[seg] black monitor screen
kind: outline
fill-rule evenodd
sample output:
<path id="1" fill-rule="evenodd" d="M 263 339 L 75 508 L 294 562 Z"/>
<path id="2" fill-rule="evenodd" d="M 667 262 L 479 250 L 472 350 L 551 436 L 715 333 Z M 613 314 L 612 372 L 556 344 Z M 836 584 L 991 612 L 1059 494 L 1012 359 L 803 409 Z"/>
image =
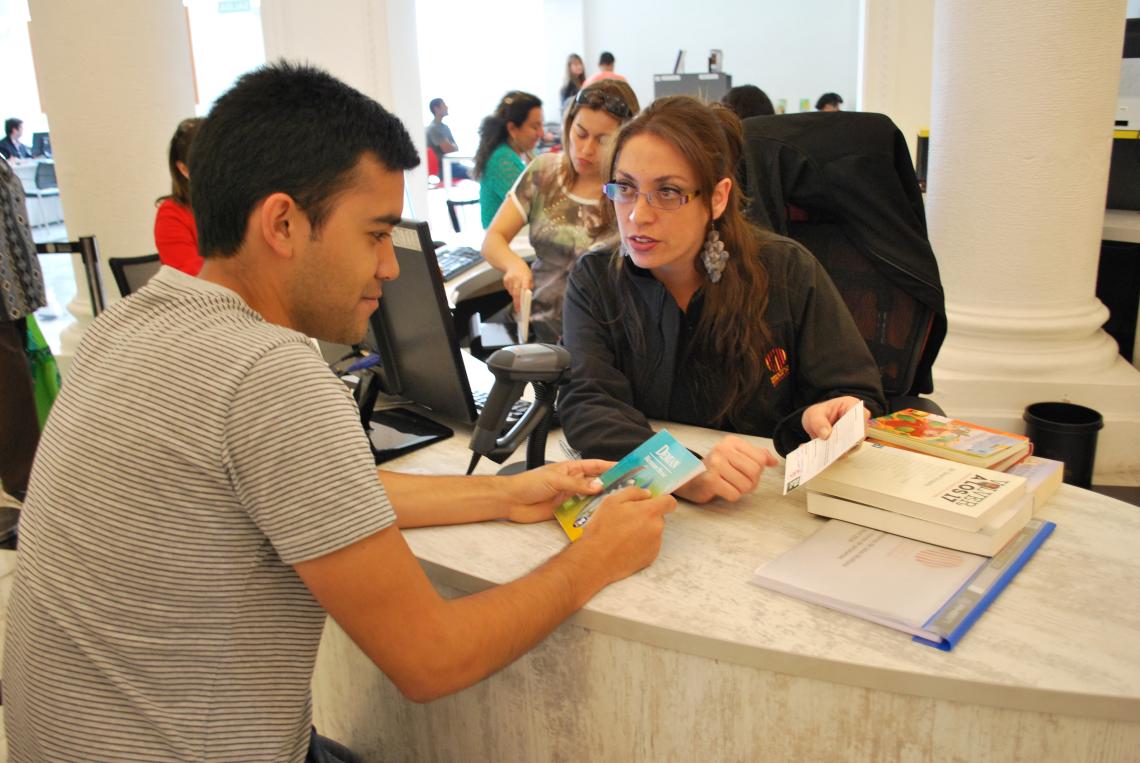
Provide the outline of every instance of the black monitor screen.
<path id="1" fill-rule="evenodd" d="M 33 134 L 32 139 L 31 153 L 33 157 L 51 157 L 52 155 L 49 133 L 45 132 L 38 132 Z"/>
<path id="2" fill-rule="evenodd" d="M 371 336 L 384 368 L 384 391 L 407 399 L 430 410 L 466 423 L 476 421 L 476 410 L 468 378 L 464 368 L 454 324 L 443 286 L 443 282 L 427 222 L 403 221 L 393 229 L 393 240 L 400 273 L 396 281 L 385 283 L 379 309 L 371 317 Z"/>

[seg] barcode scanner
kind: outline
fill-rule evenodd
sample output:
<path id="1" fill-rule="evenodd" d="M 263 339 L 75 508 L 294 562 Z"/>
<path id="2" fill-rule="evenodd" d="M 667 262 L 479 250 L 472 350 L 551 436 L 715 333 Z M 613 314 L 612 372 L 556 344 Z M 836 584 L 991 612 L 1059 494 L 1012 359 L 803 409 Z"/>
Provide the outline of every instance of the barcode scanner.
<path id="1" fill-rule="evenodd" d="M 467 473 L 471 473 L 483 455 L 501 464 L 515 451 L 524 438 L 528 438 L 526 464 L 510 464 L 499 473 L 510 473 L 537 468 L 545 463 L 546 436 L 550 428 L 558 386 L 569 379 L 571 355 L 567 349 L 558 345 L 533 343 L 507 347 L 496 351 L 487 358 L 486 365 L 495 377 L 495 382 L 475 426 L 469 445 L 473 454 Z M 506 434 L 499 435 L 515 402 L 521 397 L 528 383 L 534 386 L 534 403 Z"/>

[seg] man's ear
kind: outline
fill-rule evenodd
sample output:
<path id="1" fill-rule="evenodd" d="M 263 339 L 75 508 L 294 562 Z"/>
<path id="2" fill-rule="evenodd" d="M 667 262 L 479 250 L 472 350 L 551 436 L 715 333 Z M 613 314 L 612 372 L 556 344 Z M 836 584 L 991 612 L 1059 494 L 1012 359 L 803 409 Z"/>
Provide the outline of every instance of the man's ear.
<path id="1" fill-rule="evenodd" d="M 308 218 L 289 194 L 278 192 L 269 195 L 259 203 L 252 214 L 252 224 L 268 247 L 278 256 L 291 257 L 297 240 L 308 239 L 310 232 Z"/>

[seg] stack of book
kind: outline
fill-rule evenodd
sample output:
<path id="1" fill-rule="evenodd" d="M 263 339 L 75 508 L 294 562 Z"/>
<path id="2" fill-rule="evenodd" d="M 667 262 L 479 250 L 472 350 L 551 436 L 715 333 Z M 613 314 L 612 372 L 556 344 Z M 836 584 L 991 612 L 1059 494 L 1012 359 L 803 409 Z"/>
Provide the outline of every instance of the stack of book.
<path id="1" fill-rule="evenodd" d="M 1032 453 L 1032 445 L 1028 437 L 1001 431 L 915 409 L 907 409 L 873 419 L 868 423 L 867 438 L 892 445 L 978 467 L 1003 471 Z"/>
<path id="2" fill-rule="evenodd" d="M 807 506 L 810 513 L 835 518 L 920 541 L 984 556 L 993 556 L 1033 517 L 1033 497 L 1027 494 L 1027 478 L 870 442 L 828 467 L 807 484 Z"/>

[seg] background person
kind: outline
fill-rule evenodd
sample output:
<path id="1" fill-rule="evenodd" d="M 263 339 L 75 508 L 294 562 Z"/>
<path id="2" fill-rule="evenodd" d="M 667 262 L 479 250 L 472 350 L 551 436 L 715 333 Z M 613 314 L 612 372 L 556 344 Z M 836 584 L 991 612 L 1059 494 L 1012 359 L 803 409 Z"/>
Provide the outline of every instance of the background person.
<path id="1" fill-rule="evenodd" d="M 29 225 L 23 185 L 6 161 L 0 161 L 0 487 L 19 504 L 23 502 L 40 435 L 32 376 L 25 351 L 27 344 L 27 317 L 46 304 L 44 282 Z M 6 506 L 0 509 L 0 547 L 13 548 L 20 511 Z"/>
<path id="2" fill-rule="evenodd" d="M 568 57 L 566 63 L 566 70 L 563 85 L 560 91 L 560 97 L 563 110 L 569 105 L 569 101 L 573 99 L 582 88 L 585 80 L 584 64 L 580 56 L 572 52 Z"/>
<path id="3" fill-rule="evenodd" d="M 154 239 L 161 263 L 173 267 L 190 275 L 197 275 L 203 265 L 203 257 L 199 251 L 197 230 L 190 200 L 189 159 L 192 142 L 203 120 L 199 118 L 189 118 L 180 122 L 170 142 L 168 152 L 168 165 L 171 178 L 171 194 L 158 198 L 154 229 Z"/>
<path id="4" fill-rule="evenodd" d="M 627 79 L 623 76 L 614 72 L 615 60 L 613 54 L 607 51 L 603 51 L 599 57 L 598 68 L 598 72 L 586 79 L 581 86 L 583 89 L 601 80 L 608 79 L 616 79 L 624 82 Z"/>
<path id="5" fill-rule="evenodd" d="M 823 112 L 831 112 L 840 111 L 843 100 L 837 93 L 829 92 L 820 96 L 815 105 L 816 110 Z"/>
<path id="6" fill-rule="evenodd" d="M 474 160 L 474 178 L 480 182 L 480 206 L 482 226 L 487 229 L 506 195 L 533 156 L 535 147 L 544 134 L 542 103 L 536 96 L 520 91 L 511 91 L 505 95 L 493 113 L 484 119 L 480 128 L 480 141 Z"/>
<path id="7" fill-rule="evenodd" d="M 764 91 L 755 85 L 741 85 L 730 89 L 722 98 L 722 103 L 733 111 L 741 120 L 755 116 L 775 115 L 775 109 L 771 101 Z"/>
<path id="8" fill-rule="evenodd" d="M 426 142 L 427 148 L 435 153 L 438 160 L 442 178 L 443 156 L 458 151 L 458 146 L 449 127 L 443 123 L 443 118 L 449 115 L 449 111 L 446 103 L 441 97 L 430 100 L 429 107 L 433 117 L 426 130 Z M 457 180 L 468 178 L 467 167 L 456 162 L 452 168 L 452 177 Z"/>
<path id="9" fill-rule="evenodd" d="M 5 137 L 0 140 L 0 156 L 6 159 L 29 159 L 33 157 L 29 148 L 20 142 L 23 132 L 23 121 L 13 117 L 5 120 Z"/>
<path id="10" fill-rule="evenodd" d="M 564 307 L 564 341 L 573 356 L 572 379 L 562 390 L 558 411 L 570 444 L 589 457 L 624 454 L 651 435 L 650 417 L 772 438 L 782 455 L 810 437 L 828 437 L 833 422 L 862 399 L 873 416 L 885 409 L 879 371 L 837 290 L 814 257 L 793 241 L 757 229 L 741 213 L 741 193 L 733 177 L 743 144 L 740 121 L 730 110 L 685 96 L 660 98 L 618 132 L 606 190 L 622 241 L 618 251 L 585 253 L 569 278 Z M 703 458 L 709 470 L 676 493 L 699 503 L 719 497 L 735 501 L 755 487 L 764 467 L 777 463 L 773 455 L 729 435 Z"/>
<path id="11" fill-rule="evenodd" d="M 599 492 L 595 477 L 609 462 L 563 462 L 513 477 L 433 477 L 377 471 L 355 404 L 308 339 L 360 342 L 384 289 L 399 289 L 392 233 L 403 212 L 404 172 L 420 161 L 405 127 L 380 105 L 319 70 L 280 63 L 246 74 L 214 103 L 191 152 L 192 200 L 206 262 L 197 278 L 165 267 L 130 299 L 117 302 L 88 328 L 47 426 L 22 517 L 21 556 L 7 614 L 3 685 L 9 760 L 207 760 L 325 761 L 311 728 L 311 681 L 326 614 L 331 615 L 371 660 L 411 699 L 425 701 L 476 683 L 534 646 L 597 591 L 653 561 L 660 546 L 664 517 L 674 500 L 631 488 L 604 501 L 580 540 L 522 579 L 469 596 L 446 600 L 435 591 L 398 528 L 493 519 L 545 521 L 569 494 Z"/>
<path id="12" fill-rule="evenodd" d="M 547 322 L 556 332 L 560 331 L 566 278 L 582 253 L 596 245 L 617 243 L 614 229 L 601 231 L 602 169 L 606 147 L 621 125 L 639 111 L 638 99 L 628 84 L 615 80 L 604 80 L 580 91 L 566 112 L 563 127 L 564 152 L 542 154 L 529 164 L 505 199 L 487 231 L 481 253 L 491 265 L 504 273 L 504 285 L 517 312 L 523 289 L 533 288 L 532 320 Z M 511 250 L 509 243 L 525 225 L 529 225 L 529 240 L 535 252 L 533 267 Z"/>

